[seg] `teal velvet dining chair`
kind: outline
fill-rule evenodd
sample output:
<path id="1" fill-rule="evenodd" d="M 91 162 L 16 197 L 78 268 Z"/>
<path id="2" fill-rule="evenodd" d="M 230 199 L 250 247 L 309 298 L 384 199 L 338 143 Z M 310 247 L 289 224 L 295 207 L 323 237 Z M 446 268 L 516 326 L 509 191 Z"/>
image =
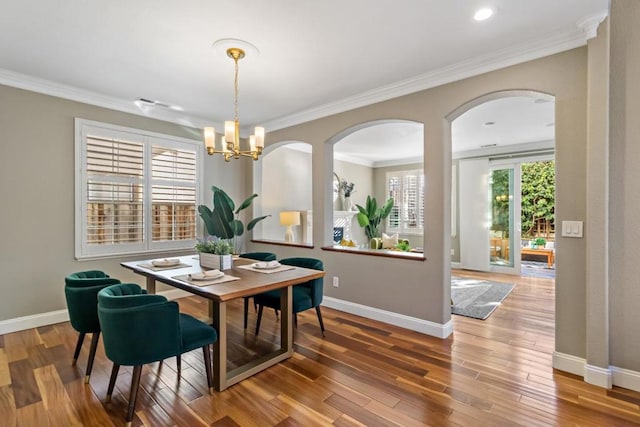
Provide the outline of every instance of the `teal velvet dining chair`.
<path id="1" fill-rule="evenodd" d="M 97 310 L 97 298 L 98 292 L 107 286 L 120 283 L 120 280 L 110 277 L 102 271 L 98 270 L 89 270 L 87 271 L 75 272 L 65 277 L 65 294 L 70 322 L 72 326 L 79 334 L 74 353 L 72 365 L 76 365 L 82 346 L 85 337 L 87 333 L 92 333 L 92 338 L 85 376 L 85 383 L 89 382 L 101 330 Z"/>
<path id="2" fill-rule="evenodd" d="M 269 252 L 250 252 L 239 255 L 241 258 L 245 258 L 254 260 L 267 262 L 276 260 L 277 258 L 276 254 Z M 244 329 L 247 329 L 248 319 L 248 311 L 249 299 L 252 297 L 244 297 Z M 254 308 L 258 308 L 257 307 L 254 300 Z"/>
<path id="3" fill-rule="evenodd" d="M 323 278 L 318 278 L 307 282 L 293 286 L 292 309 L 294 316 L 294 321 L 297 325 L 297 313 L 313 308 L 315 308 L 322 334 L 324 337 L 325 331 L 320 307 L 323 297 Z M 280 290 L 273 290 L 254 295 L 254 300 L 258 306 L 258 311 L 255 334 L 258 335 L 264 306 L 280 310 Z M 296 257 L 279 260 L 281 264 L 294 266 L 318 270 L 323 270 L 323 264 L 321 260 L 311 258 Z"/>
<path id="4" fill-rule="evenodd" d="M 217 333 L 215 329 L 189 315 L 180 313 L 178 304 L 160 295 L 148 294 L 136 284 L 120 284 L 107 287 L 98 293 L 98 314 L 101 325 L 106 356 L 114 363 L 107 391 L 107 401 L 111 398 L 120 366 L 134 366 L 126 421 L 129 426 L 133 418 L 142 369 L 143 365 L 175 356 L 179 358 L 182 354 L 201 347 L 203 351 L 207 383 L 211 393 L 213 385 L 210 345 L 217 341 Z"/>

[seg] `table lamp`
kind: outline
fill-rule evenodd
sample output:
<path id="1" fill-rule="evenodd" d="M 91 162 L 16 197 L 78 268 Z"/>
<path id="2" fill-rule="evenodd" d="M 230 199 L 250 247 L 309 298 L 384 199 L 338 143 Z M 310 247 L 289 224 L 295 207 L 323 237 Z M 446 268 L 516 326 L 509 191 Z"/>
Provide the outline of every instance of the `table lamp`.
<path id="1" fill-rule="evenodd" d="M 280 224 L 286 226 L 285 239 L 286 242 L 294 242 L 294 234 L 292 228 L 292 226 L 300 225 L 300 211 L 284 211 L 280 213 Z"/>

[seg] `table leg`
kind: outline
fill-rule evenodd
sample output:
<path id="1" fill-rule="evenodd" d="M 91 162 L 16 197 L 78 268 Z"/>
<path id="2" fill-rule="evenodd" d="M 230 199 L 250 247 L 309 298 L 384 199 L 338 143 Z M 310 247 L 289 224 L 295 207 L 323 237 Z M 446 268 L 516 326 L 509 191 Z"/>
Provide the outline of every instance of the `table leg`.
<path id="1" fill-rule="evenodd" d="M 281 305 L 280 303 L 281 311 L 281 349 L 285 351 L 289 356 L 293 355 L 293 324 L 292 301 L 292 286 L 288 286 L 281 289 Z"/>
<path id="2" fill-rule="evenodd" d="M 156 292 L 156 283 L 155 278 L 148 276 L 146 276 L 146 289 L 149 294 L 155 294 Z"/>
<path id="3" fill-rule="evenodd" d="M 213 359 L 214 381 L 214 386 L 217 391 L 221 391 L 227 388 L 227 341 L 226 308 L 226 302 L 213 302 L 210 306 L 211 310 L 213 326 L 217 332 L 218 338 L 217 342 L 213 344 Z"/>

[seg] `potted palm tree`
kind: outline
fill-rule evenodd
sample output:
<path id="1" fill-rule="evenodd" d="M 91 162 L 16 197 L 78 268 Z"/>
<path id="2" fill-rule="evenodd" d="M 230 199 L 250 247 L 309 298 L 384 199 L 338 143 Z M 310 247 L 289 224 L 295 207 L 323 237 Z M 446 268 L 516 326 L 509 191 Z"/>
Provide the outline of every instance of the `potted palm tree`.
<path id="1" fill-rule="evenodd" d="M 370 240 L 381 236 L 379 227 L 381 221 L 389 216 L 393 207 L 393 198 L 389 198 L 382 207 L 378 207 L 376 198 L 368 195 L 365 206 L 356 205 L 358 210 L 357 219 L 360 226 L 365 228 L 365 233 L 368 239 Z"/>

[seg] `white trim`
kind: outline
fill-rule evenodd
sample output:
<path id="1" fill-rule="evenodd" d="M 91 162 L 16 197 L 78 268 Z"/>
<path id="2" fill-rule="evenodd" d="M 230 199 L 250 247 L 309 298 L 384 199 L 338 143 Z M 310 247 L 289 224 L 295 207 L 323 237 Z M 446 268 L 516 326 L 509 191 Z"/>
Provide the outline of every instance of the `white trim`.
<path id="1" fill-rule="evenodd" d="M 451 264 L 451 268 L 454 269 L 462 269 L 462 266 L 460 262 L 453 262 L 452 260 Z"/>
<path id="2" fill-rule="evenodd" d="M 588 383 L 609 389 L 612 388 L 612 373 L 610 368 L 602 368 L 597 366 L 591 365 L 586 364 L 584 371 L 584 381 Z"/>
<path id="3" fill-rule="evenodd" d="M 558 53 L 585 45 L 587 41 L 587 28 L 576 25 L 575 29 L 554 34 L 543 39 L 525 43 L 447 66 L 398 82 L 367 91 L 341 100 L 305 110 L 264 123 L 264 127 L 270 131 L 281 129 L 387 100 L 482 74 Z M 587 18 L 579 22 L 587 26 L 592 22 Z M 594 19 L 600 17 L 603 13 L 598 13 Z"/>
<path id="4" fill-rule="evenodd" d="M 325 296 L 322 305 L 327 307 L 363 317 L 422 333 L 439 338 L 444 339 L 453 334 L 453 325 L 451 320 L 444 324 L 440 324 L 425 320 L 355 303 Z"/>
<path id="5" fill-rule="evenodd" d="M 572 355 L 561 353 L 554 351 L 553 356 L 552 365 L 554 369 L 556 369 L 574 374 L 583 377 L 586 363 L 586 360 Z"/>
<path id="6" fill-rule="evenodd" d="M 0 335 L 16 332 L 20 331 L 69 321 L 69 315 L 67 309 L 36 314 L 0 321 Z M 173 300 L 194 295 L 190 293 L 179 289 L 173 289 L 157 293 L 164 296 L 169 300 Z"/>
<path id="7" fill-rule="evenodd" d="M 68 310 L 64 309 L 55 311 L 26 316 L 0 321 L 0 335 L 19 331 L 64 322 L 69 320 Z"/>
<path id="8" fill-rule="evenodd" d="M 264 123 L 264 127 L 269 132 L 405 95 L 485 73 L 547 56 L 585 45 L 588 39 L 592 37 L 602 19 L 607 16 L 607 11 L 603 11 L 593 16 L 585 18 L 578 22 L 573 30 L 556 33 L 543 39 L 521 44 L 447 66 L 401 81 L 367 91 L 341 100 L 305 110 Z M 195 116 L 188 116 L 181 112 L 160 108 L 149 108 L 143 109 L 135 105 L 134 100 L 125 100 L 34 77 L 0 68 L 0 83 L 10 86 L 97 106 L 197 128 L 213 125 L 217 128 L 223 128 L 222 123 L 214 123 Z"/>
<path id="9" fill-rule="evenodd" d="M 349 163 L 356 164 L 372 168 L 376 166 L 374 162 L 364 158 L 356 157 L 340 153 L 334 151 L 334 159 Z"/>
<path id="10" fill-rule="evenodd" d="M 416 156 L 418 157 L 413 157 L 396 159 L 390 160 L 376 161 L 373 163 L 373 167 L 376 168 L 406 165 L 413 164 L 417 164 L 424 165 L 424 156 Z"/>
<path id="11" fill-rule="evenodd" d="M 613 379 L 612 383 L 617 386 L 636 391 L 640 392 L 640 372 L 633 371 L 621 368 L 615 367 L 611 367 L 610 369 L 612 373 Z"/>

